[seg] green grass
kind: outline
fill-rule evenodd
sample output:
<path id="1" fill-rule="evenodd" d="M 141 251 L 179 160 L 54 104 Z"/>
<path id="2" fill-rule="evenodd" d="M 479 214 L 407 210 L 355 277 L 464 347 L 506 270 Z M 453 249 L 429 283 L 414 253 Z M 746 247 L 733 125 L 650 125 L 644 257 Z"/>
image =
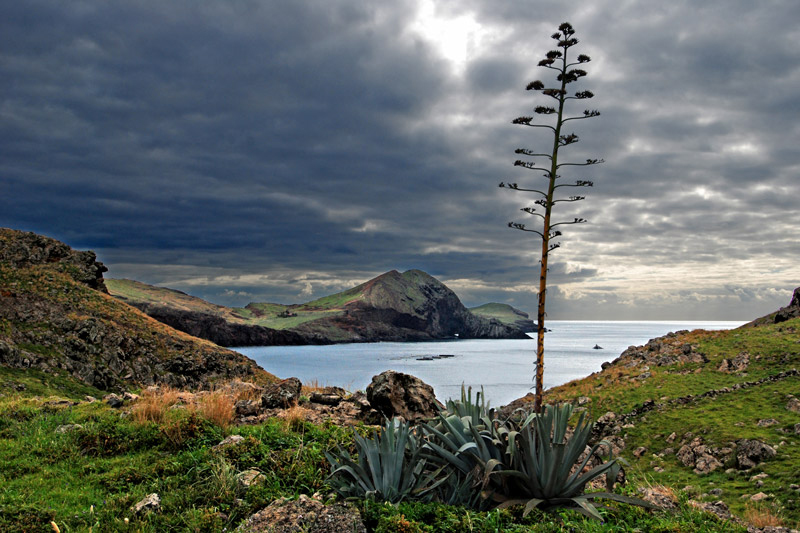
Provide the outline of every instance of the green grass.
<path id="1" fill-rule="evenodd" d="M 800 318 L 780 324 L 718 332 L 692 332 L 683 336 L 682 341 L 695 345 L 696 351 L 705 355 L 710 362 L 648 367 L 652 376 L 642 381 L 633 379 L 644 371 L 642 364 L 631 368 L 623 361 L 601 373 L 556 388 L 548 392 L 548 401 L 567 401 L 579 396 L 591 396 L 591 413 L 595 418 L 609 411 L 624 415 L 651 399 L 664 405 L 633 420 L 634 427 L 623 430 L 626 445 L 623 455 L 631 464 L 630 473 L 638 482 L 661 484 L 676 488 L 692 486 L 700 501 L 724 500 L 735 514 L 741 516 L 754 505 L 743 497 L 762 491 L 773 496 L 762 506 L 795 528 L 800 524 L 800 493 L 790 488 L 800 477 L 800 436 L 794 432 L 794 424 L 800 422 L 800 417 L 785 408 L 790 394 L 800 398 L 800 380 L 797 376 L 740 389 L 682 405 L 674 399 L 760 380 L 800 366 Z M 752 471 L 724 472 L 735 465 L 735 458 L 709 475 L 699 475 L 679 462 L 673 453 L 661 457 L 653 456 L 670 447 L 676 453 L 681 444 L 699 436 L 707 446 L 736 448 L 736 442 L 745 439 L 756 439 L 777 448 L 778 456 L 760 464 Z M 716 371 L 724 358 L 732 358 L 743 351 L 750 355 L 750 363 L 746 372 L 739 374 Z M 758 488 L 749 478 L 760 471 L 769 475 Z M 775 419 L 780 423 L 770 427 L 758 427 L 757 422 L 763 419 Z M 642 446 L 648 451 L 640 458 L 633 457 L 632 451 Z M 707 496 L 708 491 L 714 488 L 723 490 L 720 496 Z M 665 441 L 673 431 L 678 437 L 672 444 Z"/>
<path id="2" fill-rule="evenodd" d="M 54 398 L 35 398 L 13 395 L 0 398 L 0 463 L 0 532 L 49 531 L 51 519 L 65 532 L 106 532 L 217 531 L 230 530 L 275 499 L 329 491 L 324 482 L 329 470 L 323 451 L 352 442 L 351 432 L 333 425 L 291 424 L 274 419 L 258 425 L 234 428 L 233 432 L 246 437 L 244 443 L 217 451 L 212 448 L 225 434 L 215 425 L 184 412 L 174 410 L 162 424 L 134 422 L 131 418 L 102 404 L 53 405 Z M 433 503 L 404 503 L 394 506 L 371 502 L 357 502 L 369 532 L 419 531 L 424 532 L 507 532 L 716 531 L 741 531 L 687 505 L 685 497 L 678 514 L 652 513 L 630 506 L 613 506 L 603 511 L 604 522 L 591 521 L 570 510 L 548 515 L 537 511 L 523 519 L 521 509 L 479 512 Z M 129 507 L 153 491 L 161 496 L 161 512 L 135 517 Z M 245 490 L 237 485 L 236 474 L 253 467 L 264 474 L 262 482 Z M 55 430 L 64 424 L 79 424 L 83 427 L 65 434 Z"/>
<path id="3" fill-rule="evenodd" d="M 49 521 L 54 520 L 63 531 L 219 531 L 233 526 L 277 497 L 310 494 L 322 489 L 328 468 L 323 451 L 349 439 L 349 433 L 336 426 L 317 426 L 301 423 L 294 428 L 277 419 L 258 426 L 235 428 L 247 438 L 243 445 L 219 451 L 212 449 L 225 435 L 221 428 L 192 414 L 173 410 L 162 424 L 139 423 L 99 402 L 75 405 L 55 403 L 56 398 L 34 398 L 16 394 L 0 397 L 0 522 L 0 531 L 51 531 Z M 152 491 L 161 495 L 163 511 L 146 517 L 134 517 L 128 508 Z M 264 482 L 245 491 L 237 486 L 235 474 L 253 467 L 264 473 Z M 80 424 L 82 428 L 66 433 L 57 433 L 57 427 L 68 424 Z"/>

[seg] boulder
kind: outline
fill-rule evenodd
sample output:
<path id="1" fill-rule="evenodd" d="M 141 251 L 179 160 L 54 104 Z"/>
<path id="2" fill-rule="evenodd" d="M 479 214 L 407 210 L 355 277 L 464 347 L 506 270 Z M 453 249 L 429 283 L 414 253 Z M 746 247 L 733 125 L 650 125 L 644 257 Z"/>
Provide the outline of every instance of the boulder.
<path id="1" fill-rule="evenodd" d="M 676 510 L 678 507 L 678 500 L 673 491 L 663 486 L 651 486 L 647 487 L 641 487 L 638 489 L 640 498 L 663 509 Z"/>
<path id="2" fill-rule="evenodd" d="M 110 393 L 103 398 L 108 405 L 113 408 L 118 408 L 122 407 L 123 403 L 123 399 L 118 395 L 114 393 Z"/>
<path id="3" fill-rule="evenodd" d="M 732 359 L 724 359 L 717 370 L 720 372 L 733 373 L 745 372 L 746 371 L 750 361 L 750 355 L 746 352 L 741 352 Z"/>
<path id="4" fill-rule="evenodd" d="M 217 450 L 237 445 L 245 440 L 245 437 L 238 435 L 230 435 L 224 439 L 216 445 L 211 448 Z"/>
<path id="5" fill-rule="evenodd" d="M 298 532 L 315 533 L 367 533 L 358 509 L 347 505 L 337 504 L 326 506 L 321 502 L 302 494 L 295 502 L 283 497 L 275 501 L 243 522 L 236 530 L 245 533 L 294 533 Z"/>
<path id="6" fill-rule="evenodd" d="M 259 414 L 261 407 L 261 402 L 254 400 L 241 400 L 235 403 L 235 411 L 236 415 L 241 417 L 252 416 Z"/>
<path id="7" fill-rule="evenodd" d="M 295 377 L 292 377 L 265 387 L 261 397 L 261 406 L 264 408 L 282 408 L 289 407 L 297 403 L 299 399 L 302 385 L 299 379 Z"/>
<path id="8" fill-rule="evenodd" d="M 433 388 L 414 376 L 389 370 L 373 377 L 371 382 L 366 391 L 367 399 L 372 407 L 388 418 L 399 416 L 408 421 L 416 421 L 433 418 L 437 413 L 442 404 L 437 401 L 434 394 Z"/>
<path id="9" fill-rule="evenodd" d="M 800 400 L 794 397 L 791 397 L 787 403 L 786 408 L 789 412 L 790 411 L 797 413 L 800 413 Z"/>
<path id="10" fill-rule="evenodd" d="M 774 448 L 760 441 L 744 439 L 737 444 L 736 456 L 739 469 L 747 469 L 755 466 L 764 460 L 774 457 L 777 453 Z"/>

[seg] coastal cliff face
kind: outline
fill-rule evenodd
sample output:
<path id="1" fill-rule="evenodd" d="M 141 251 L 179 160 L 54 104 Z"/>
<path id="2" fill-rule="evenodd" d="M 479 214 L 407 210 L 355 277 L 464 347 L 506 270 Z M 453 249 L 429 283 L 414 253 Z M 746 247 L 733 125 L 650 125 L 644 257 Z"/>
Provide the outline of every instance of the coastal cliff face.
<path id="1" fill-rule="evenodd" d="M 220 346 L 236 347 L 247 346 L 300 345 L 313 343 L 313 340 L 305 337 L 296 332 L 287 330 L 277 330 L 261 326 L 231 322 L 220 316 L 207 313 L 185 310 L 145 303 L 131 302 L 130 304 L 156 320 L 185 333 L 200 338 L 206 339 Z"/>
<path id="2" fill-rule="evenodd" d="M 435 278 L 420 270 L 411 270 L 402 273 L 391 271 L 365 283 L 353 290 L 360 293 L 361 297 L 345 306 L 346 314 L 326 319 L 329 323 L 351 334 L 354 340 L 429 340 L 455 338 L 528 338 L 521 330 L 497 320 L 476 316 L 463 306 L 455 293 Z"/>
<path id="3" fill-rule="evenodd" d="M 242 355 L 172 329 L 106 294 L 102 274 L 106 270 L 92 252 L 79 252 L 56 240 L 30 233 L 0 228 L 0 365 L 21 368 L 32 368 L 52 373 L 65 373 L 101 390 L 121 390 L 132 386 L 162 383 L 178 387 L 195 388 L 205 387 L 217 380 L 237 377 L 267 383 L 276 379 Z"/>
<path id="4" fill-rule="evenodd" d="M 391 271 L 346 291 L 303 304 L 289 305 L 266 303 L 252 303 L 243 308 L 230 308 L 210 303 L 175 290 L 151 286 L 130 280 L 107 280 L 112 295 L 142 310 L 152 317 L 180 330 L 228 346 L 319 344 L 345 342 L 418 341 L 459 338 L 525 339 L 528 324 L 519 320 L 524 314 L 506 305 L 502 311 L 510 317 L 474 314 L 465 308 L 453 291 L 431 276 L 419 270 L 403 272 Z"/>

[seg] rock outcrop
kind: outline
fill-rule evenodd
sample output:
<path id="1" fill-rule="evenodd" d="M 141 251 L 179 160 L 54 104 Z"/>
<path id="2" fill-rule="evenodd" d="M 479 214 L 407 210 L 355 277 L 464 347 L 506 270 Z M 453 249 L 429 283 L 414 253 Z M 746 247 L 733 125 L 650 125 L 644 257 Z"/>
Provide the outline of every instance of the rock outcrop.
<path id="1" fill-rule="evenodd" d="M 112 295 L 140 309 L 152 317 L 184 332 L 227 346 L 322 344 L 342 342 L 423 341 L 462 338 L 526 338 L 532 323 L 525 314 L 510 307 L 504 312 L 515 320 L 503 320 L 470 312 L 450 289 L 431 276 L 417 269 L 402 273 L 391 271 L 351 289 L 316 301 L 294 305 L 251 303 L 243 309 L 229 308 L 210 303 L 175 290 L 152 286 L 129 280 L 108 280 Z"/>
<path id="2" fill-rule="evenodd" d="M 96 261 L 96 254 L 91 251 L 77 251 L 57 240 L 30 232 L 24 232 L 0 227 L 0 263 L 11 268 L 22 269 L 37 265 L 47 265 L 54 270 L 69 275 L 72 279 L 93 289 L 108 293 L 103 280 L 103 273 L 109 270 L 100 262 Z"/>
<path id="3" fill-rule="evenodd" d="M 366 529 L 361 518 L 360 512 L 354 507 L 344 504 L 325 505 L 320 501 L 302 494 L 298 499 L 293 501 L 286 498 L 276 500 L 241 524 L 235 531 L 246 533 L 293 533 L 297 532 L 320 533 L 366 533 Z"/>
<path id="4" fill-rule="evenodd" d="M 414 376 L 389 370 L 373 377 L 371 382 L 366 391 L 368 400 L 371 406 L 387 418 L 400 417 L 408 421 L 419 421 L 433 418 L 437 413 L 441 404 L 436 400 L 433 388 Z"/>
<path id="5" fill-rule="evenodd" d="M 176 309 L 165 306 L 138 302 L 127 302 L 151 317 L 169 326 L 193 336 L 205 339 L 221 346 L 234 347 L 257 346 L 295 345 L 317 344 L 320 340 L 313 338 L 307 338 L 294 331 L 278 330 L 256 325 L 242 324 L 231 322 L 220 316 L 199 312 Z"/>
<path id="6" fill-rule="evenodd" d="M 35 369 L 50 373 L 64 373 L 101 390 L 126 390 L 130 387 L 162 383 L 181 388 L 202 388 L 213 382 L 237 377 L 267 383 L 276 379 L 242 355 L 169 328 L 106 294 L 102 274 L 105 269 L 92 252 L 77 252 L 54 239 L 3 228 L 0 232 L 0 365 Z"/>
<path id="7" fill-rule="evenodd" d="M 794 290 L 793 295 L 789 304 L 770 314 L 752 321 L 741 327 L 756 327 L 760 325 L 773 324 L 781 323 L 793 318 L 800 317 L 800 286 Z"/>

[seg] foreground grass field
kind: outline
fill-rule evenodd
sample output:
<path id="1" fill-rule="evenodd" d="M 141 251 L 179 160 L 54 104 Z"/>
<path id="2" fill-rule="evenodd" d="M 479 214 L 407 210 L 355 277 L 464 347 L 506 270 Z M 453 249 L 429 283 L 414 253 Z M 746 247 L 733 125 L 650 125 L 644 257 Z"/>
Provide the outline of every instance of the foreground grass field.
<path id="1" fill-rule="evenodd" d="M 54 531 L 51 521 L 63 532 L 84 531 L 229 531 L 277 498 L 319 493 L 324 500 L 332 498 L 326 480 L 330 468 L 323 454 L 338 444 L 353 445 L 352 431 L 332 424 L 314 425 L 303 420 L 302 410 L 252 426 L 231 425 L 233 399 L 210 395 L 205 403 L 179 408 L 176 394 L 150 399 L 146 396 L 121 409 L 113 409 L 101 401 L 86 401 L 88 395 L 99 399 L 105 393 L 55 374 L 0 368 L 0 532 Z M 800 379 L 795 375 L 773 381 L 769 378 L 799 365 L 799 318 L 782 324 L 722 333 L 692 332 L 676 338 L 676 345 L 689 345 L 705 359 L 657 366 L 625 357 L 603 372 L 549 391 L 548 401 L 570 401 L 585 395 L 594 419 L 611 410 L 621 416 L 638 408 L 640 415 L 627 418 L 619 436 L 626 440 L 622 455 L 629 462 L 626 494 L 639 495 L 639 487 L 647 487 L 675 497 L 677 509 L 655 512 L 631 506 L 612 504 L 602 511 L 604 521 L 592 521 L 571 510 L 548 513 L 535 511 L 523 519 L 521 508 L 480 512 L 434 503 L 402 503 L 396 506 L 356 501 L 369 532 L 493 532 L 622 531 L 661 532 L 746 531 L 744 526 L 721 520 L 695 506 L 721 500 L 738 516 L 757 526 L 799 527 L 800 521 L 800 435 L 795 432 L 800 415 L 786 407 L 792 397 L 800 398 Z M 776 448 L 777 455 L 749 470 L 737 469 L 734 459 L 709 473 L 697 473 L 675 456 L 681 442 L 698 436 L 707 446 L 728 447 L 743 439 L 758 439 Z M 161 495 L 161 511 L 137 516 L 130 508 L 151 492 Z M 750 364 L 743 372 L 719 371 L 723 360 L 747 352 Z M 245 437 L 236 447 L 215 447 L 231 433 Z M 239 475 L 250 470 L 260 474 L 257 482 L 247 486 Z M 727 388 L 725 392 L 703 398 L 701 393 Z M 752 495 L 763 492 L 761 501 L 752 501 Z M 357 431 L 367 434 L 371 428 L 359 427 Z M 656 400 L 648 409 L 640 409 L 651 400 Z"/>

